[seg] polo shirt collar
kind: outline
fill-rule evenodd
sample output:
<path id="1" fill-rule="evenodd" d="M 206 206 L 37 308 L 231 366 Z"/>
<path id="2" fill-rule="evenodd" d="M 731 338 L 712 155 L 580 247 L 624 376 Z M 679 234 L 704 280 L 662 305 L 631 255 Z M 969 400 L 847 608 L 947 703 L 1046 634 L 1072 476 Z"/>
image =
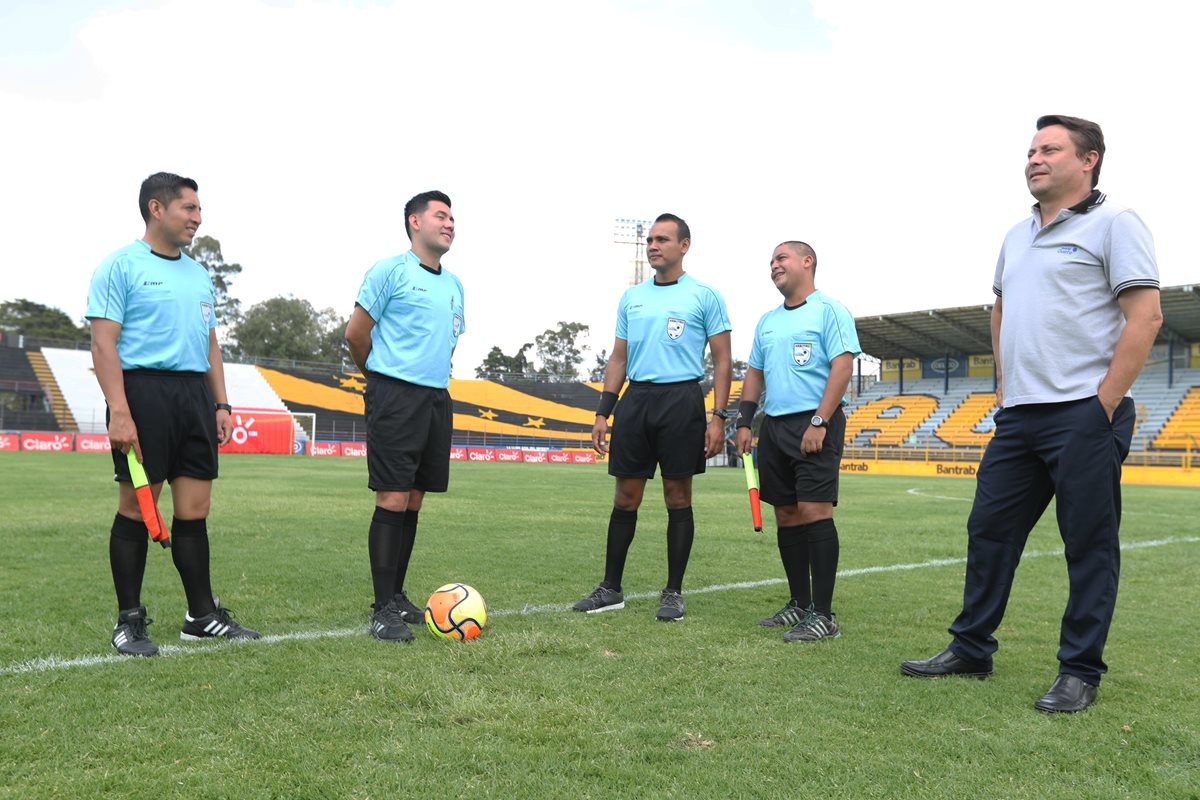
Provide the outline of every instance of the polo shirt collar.
<path id="1" fill-rule="evenodd" d="M 1064 210 L 1076 214 L 1085 214 L 1103 204 L 1106 199 L 1106 195 L 1097 189 L 1094 189 L 1089 195 L 1077 204 Z M 1033 214 L 1040 217 L 1040 202 L 1034 204 L 1031 209 Z"/>

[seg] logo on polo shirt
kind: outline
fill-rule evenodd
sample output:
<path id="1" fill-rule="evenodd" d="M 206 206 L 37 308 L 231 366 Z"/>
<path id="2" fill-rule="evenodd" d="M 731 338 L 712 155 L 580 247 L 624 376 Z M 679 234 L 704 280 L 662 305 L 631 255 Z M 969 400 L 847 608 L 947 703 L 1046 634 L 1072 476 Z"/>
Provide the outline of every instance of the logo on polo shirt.
<path id="1" fill-rule="evenodd" d="M 1062 246 L 1056 251 L 1060 254 L 1067 255 L 1074 255 L 1078 252 L 1079 248 L 1075 246 Z"/>
<path id="2" fill-rule="evenodd" d="M 685 330 L 686 324 L 685 320 L 677 318 L 669 318 L 667 322 L 667 334 L 670 339 L 674 340 L 678 340 Z"/>
<path id="3" fill-rule="evenodd" d="M 796 364 L 800 366 L 804 366 L 810 361 L 812 353 L 812 343 L 793 343 L 793 358 Z"/>
<path id="4" fill-rule="evenodd" d="M 211 304 L 206 302 L 201 302 L 201 311 L 203 320 L 205 325 L 208 326 L 211 321 L 213 309 Z"/>

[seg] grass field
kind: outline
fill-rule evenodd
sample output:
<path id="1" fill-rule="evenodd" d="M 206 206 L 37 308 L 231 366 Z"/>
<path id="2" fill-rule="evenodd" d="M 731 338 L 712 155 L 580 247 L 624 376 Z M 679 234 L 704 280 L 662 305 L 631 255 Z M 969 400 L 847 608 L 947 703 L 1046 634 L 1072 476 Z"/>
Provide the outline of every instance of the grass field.
<path id="1" fill-rule="evenodd" d="M 586 617 L 565 610 L 599 581 L 612 485 L 601 466 L 454 464 L 451 494 L 428 499 L 407 587 L 416 599 L 451 579 L 471 583 L 487 597 L 492 616 L 482 637 L 465 645 L 436 640 L 422 629 L 413 645 L 380 644 L 365 633 L 370 593 L 365 536 L 372 505 L 362 460 L 241 456 L 224 459 L 211 518 L 214 588 L 241 621 L 264 632 L 263 641 L 236 644 L 179 643 L 185 601 L 169 556 L 152 544 L 143 594 L 163 656 L 136 660 L 117 657 L 108 642 L 116 611 L 106 553 L 115 495 L 105 456 L 0 453 L 0 797 L 383 798 L 517 797 L 522 798 L 1200 798 L 1200 702 L 1196 614 L 1200 604 L 1200 495 L 1193 489 L 1126 487 L 1121 595 L 1106 655 L 1110 667 L 1097 704 L 1083 714 L 1047 718 L 1030 707 L 1055 677 L 1058 622 L 1066 597 L 1065 567 L 1052 512 L 1032 535 L 1002 629 L 993 679 L 921 681 L 901 677 L 897 662 L 939 652 L 961 599 L 970 480 L 847 476 L 838 513 L 843 558 L 834 606 L 845 633 L 838 641 L 793 645 L 753 623 L 787 599 L 773 534 L 751 532 L 741 471 L 714 469 L 696 481 L 697 537 L 685 586 L 687 619 L 671 626 L 654 621 L 657 593 L 665 580 L 665 512 L 651 484 L 624 582 L 635 598 L 623 611 Z"/>

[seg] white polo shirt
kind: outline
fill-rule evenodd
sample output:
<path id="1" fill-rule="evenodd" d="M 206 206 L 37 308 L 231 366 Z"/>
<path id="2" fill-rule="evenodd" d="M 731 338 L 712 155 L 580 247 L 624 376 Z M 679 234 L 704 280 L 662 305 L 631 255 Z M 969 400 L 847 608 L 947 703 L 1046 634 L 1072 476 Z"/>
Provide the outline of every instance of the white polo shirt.
<path id="1" fill-rule="evenodd" d="M 1075 207 L 1062 210 L 1054 220 L 1042 228 L 1039 206 L 1034 204 L 1032 218 L 1013 227 L 1005 238 L 996 268 L 993 291 L 1003 299 L 1000 345 L 1004 406 L 1062 402 L 1094 396 L 1108 370 L 1125 321 L 1117 301 L 1121 292 L 1134 287 L 1160 287 L 1152 234 L 1134 211 L 1107 201 L 1103 193 L 1096 191 Z"/>

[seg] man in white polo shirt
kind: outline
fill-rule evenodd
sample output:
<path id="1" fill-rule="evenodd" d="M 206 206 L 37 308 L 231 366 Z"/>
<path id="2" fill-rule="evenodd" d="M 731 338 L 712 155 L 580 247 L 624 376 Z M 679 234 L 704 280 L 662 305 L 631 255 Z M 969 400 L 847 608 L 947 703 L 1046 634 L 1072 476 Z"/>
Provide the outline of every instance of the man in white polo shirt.
<path id="1" fill-rule="evenodd" d="M 954 639 L 946 650 L 928 660 L 902 662 L 900 671 L 915 678 L 957 675 L 984 678 L 992 673 L 992 656 L 999 646 L 992 634 L 1000 624 L 1025 541 L 1053 497 L 1057 499 L 1057 518 L 1066 553 L 1070 590 L 1060 632 L 1059 676 L 1034 708 L 1047 713 L 1081 711 L 1092 703 L 1106 666 L 1102 656 L 1115 605 L 1118 582 L 1121 465 L 1129 449 L 1135 417 L 1134 402 L 1126 395 L 1146 360 L 1162 322 L 1158 273 L 1151 234 L 1134 211 L 1114 204 L 1096 189 L 1106 146 L 1099 125 L 1073 116 L 1040 117 L 1025 169 L 1028 188 L 1037 200 L 1030 219 L 1015 226 L 1005 238 L 995 275 L 991 326 L 998 378 L 996 429 L 980 466 L 974 503 L 968 522 L 969 546 L 963 609 L 949 630 Z"/>

